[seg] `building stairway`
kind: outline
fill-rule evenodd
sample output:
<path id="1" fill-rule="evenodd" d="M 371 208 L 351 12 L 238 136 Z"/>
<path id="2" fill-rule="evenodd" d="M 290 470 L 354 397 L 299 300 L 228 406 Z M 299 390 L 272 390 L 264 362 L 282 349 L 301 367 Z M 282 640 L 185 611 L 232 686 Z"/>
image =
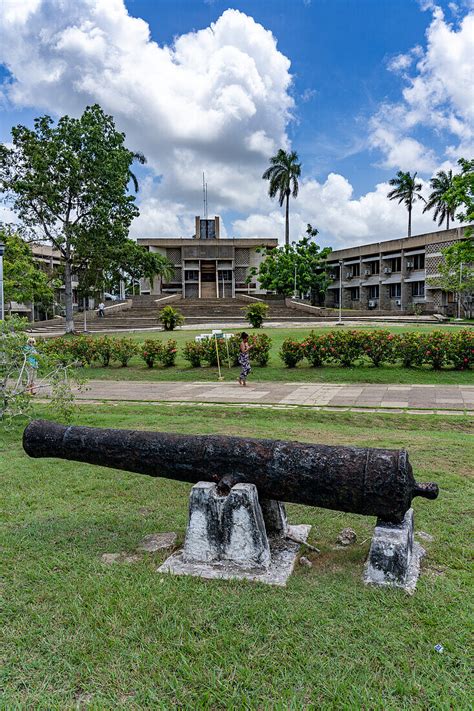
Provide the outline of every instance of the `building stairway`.
<path id="1" fill-rule="evenodd" d="M 232 325 L 245 322 L 245 309 L 253 302 L 237 298 L 216 299 L 190 299 L 171 301 L 162 300 L 155 296 L 144 295 L 132 298 L 131 308 L 121 311 L 107 312 L 105 318 L 98 319 L 93 311 L 89 314 L 87 320 L 87 331 L 123 331 L 159 328 L 160 324 L 158 320 L 158 311 L 167 304 L 179 310 L 186 319 L 185 323 L 189 326 L 195 324 L 198 329 L 200 324 L 209 323 Z M 303 323 L 316 320 L 314 315 L 288 308 L 283 300 L 272 299 L 266 302 L 269 308 L 265 321 L 285 323 L 296 322 Z M 34 332 L 46 334 L 56 332 L 64 327 L 64 318 L 35 323 Z M 84 315 L 79 313 L 74 315 L 74 322 L 78 332 L 84 331 Z"/>

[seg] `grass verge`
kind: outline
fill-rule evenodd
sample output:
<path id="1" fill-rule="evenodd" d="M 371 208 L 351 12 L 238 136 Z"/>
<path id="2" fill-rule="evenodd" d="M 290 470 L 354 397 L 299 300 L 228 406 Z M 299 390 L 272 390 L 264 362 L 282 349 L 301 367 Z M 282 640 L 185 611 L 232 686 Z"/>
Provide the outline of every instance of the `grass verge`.
<path id="1" fill-rule="evenodd" d="M 3 494 L 1 539 L 3 584 L 1 666 L 2 709 L 142 708 L 383 709 L 469 708 L 468 675 L 469 623 L 466 601 L 472 580 L 467 562 L 472 494 L 468 477 L 472 460 L 472 425 L 467 418 L 310 412 L 302 410 L 276 412 L 241 408 L 239 412 L 217 407 L 146 408 L 129 405 L 81 406 L 75 418 L 77 424 L 203 433 L 213 432 L 371 446 L 407 447 L 418 480 L 436 480 L 440 486 L 440 498 L 433 503 L 415 499 L 416 529 L 432 533 L 416 595 L 410 598 L 401 591 L 365 587 L 360 579 L 375 520 L 295 505 L 288 506 L 289 520 L 313 524 L 310 540 L 322 550 L 310 569 L 298 567 L 285 590 L 242 582 L 208 581 L 157 575 L 155 570 L 165 555 L 146 555 L 137 564 L 104 566 L 100 556 L 106 552 L 133 551 L 142 537 L 151 532 L 175 530 L 182 542 L 186 522 L 189 485 L 70 462 L 28 459 L 20 447 L 21 426 L 0 435 L 0 482 Z M 347 525 L 357 530 L 358 544 L 344 551 L 332 547 L 337 533 Z M 433 651 L 436 643 L 444 644 L 444 654 Z"/>

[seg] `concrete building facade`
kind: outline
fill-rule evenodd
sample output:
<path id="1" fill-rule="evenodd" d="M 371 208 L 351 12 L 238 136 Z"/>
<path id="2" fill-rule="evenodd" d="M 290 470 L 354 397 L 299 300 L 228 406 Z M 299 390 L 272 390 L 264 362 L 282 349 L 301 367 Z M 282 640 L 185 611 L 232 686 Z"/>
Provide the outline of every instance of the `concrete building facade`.
<path id="1" fill-rule="evenodd" d="M 172 263 L 174 270 L 173 278 L 167 283 L 161 284 L 157 278 L 152 285 L 146 280 L 140 280 L 140 294 L 180 294 L 184 299 L 234 298 L 242 293 L 253 295 L 264 293 L 255 277 L 248 285 L 246 281 L 253 268 L 257 268 L 264 257 L 258 250 L 262 248 L 270 248 L 278 246 L 278 240 L 269 238 L 251 239 L 221 238 L 219 216 L 209 219 L 196 216 L 195 221 L 195 236 L 188 238 L 139 238 L 137 243 L 150 251 L 160 253 Z"/>
<path id="2" fill-rule="evenodd" d="M 428 313 L 437 312 L 454 313 L 455 307 L 454 295 L 443 292 L 429 283 L 429 278 L 439 276 L 439 266 L 443 259 L 442 250 L 464 239 L 465 227 L 446 230 L 333 251 L 328 258 L 333 280 L 326 294 L 325 305 L 329 307 L 338 307 L 342 295 L 342 308 L 367 309 L 377 309 L 397 312 L 418 310 Z"/>

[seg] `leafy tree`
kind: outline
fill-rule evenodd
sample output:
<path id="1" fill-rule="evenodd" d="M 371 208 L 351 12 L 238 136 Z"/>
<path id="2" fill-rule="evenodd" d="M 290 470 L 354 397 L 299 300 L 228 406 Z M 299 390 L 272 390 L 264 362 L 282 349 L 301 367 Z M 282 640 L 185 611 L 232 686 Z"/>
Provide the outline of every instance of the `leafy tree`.
<path id="1" fill-rule="evenodd" d="M 269 181 L 269 195 L 272 199 L 278 195 L 279 205 L 282 206 L 285 201 L 285 245 L 289 247 L 289 199 L 291 194 L 295 198 L 297 197 L 299 188 L 298 179 L 301 173 L 301 165 L 298 161 L 298 156 L 295 151 L 289 152 L 280 149 L 275 156 L 270 158 L 270 166 L 264 173 L 262 178 Z"/>
<path id="2" fill-rule="evenodd" d="M 121 280 L 132 283 L 138 279 L 145 278 L 149 280 L 152 286 L 156 277 L 167 280 L 172 276 L 174 268 L 167 258 L 158 253 L 149 252 L 130 239 L 126 239 L 118 248 L 107 248 L 97 251 L 89 252 L 81 261 L 77 260 L 78 264 L 77 268 L 81 293 L 86 296 L 108 290 L 112 291 Z"/>
<path id="3" fill-rule="evenodd" d="M 315 304 L 326 291 L 330 281 L 327 270 L 326 263 L 327 256 L 332 250 L 328 247 L 321 249 L 311 238 L 317 234 L 317 230 L 308 224 L 305 236 L 298 243 L 282 247 L 262 250 L 265 258 L 261 263 L 258 270 L 253 269 L 249 276 L 249 280 L 256 275 L 262 287 L 286 296 L 294 295 L 296 285 L 296 292 L 302 294 L 311 294 L 311 303 Z"/>
<path id="4" fill-rule="evenodd" d="M 128 182 L 135 180 L 130 168 L 137 155 L 124 146 L 125 136 L 116 130 L 112 116 L 106 116 L 98 104 L 87 108 L 80 118 L 61 117 L 55 126 L 49 115 L 35 119 L 33 130 L 21 125 L 12 128 L 13 146 L 0 145 L 0 190 L 7 194 L 24 226 L 41 235 L 41 239 L 49 241 L 61 254 L 64 264 L 66 331 L 73 332 L 72 275 L 77 264 L 89 252 L 119 249 L 125 242 L 131 222 L 139 213 L 134 197 L 127 193 Z"/>
<path id="5" fill-rule="evenodd" d="M 474 295 L 474 238 L 470 235 L 467 240 L 460 241 L 443 250 L 443 260 L 439 266 L 439 276 L 429 278 L 428 283 L 440 289 L 445 292 L 453 292 L 456 294 L 460 304 L 463 309 L 466 316 L 470 317 L 472 312 L 472 302 Z"/>
<path id="6" fill-rule="evenodd" d="M 432 191 L 424 208 L 423 212 L 434 209 L 433 220 L 438 219 L 438 227 L 446 220 L 446 229 L 449 229 L 449 221 L 455 219 L 455 210 L 454 206 L 450 205 L 445 195 L 451 188 L 453 184 L 453 177 L 452 170 L 446 171 L 440 170 L 430 181 Z"/>
<path id="7" fill-rule="evenodd" d="M 452 185 L 446 192 L 444 196 L 448 204 L 453 211 L 461 209 L 462 211 L 456 213 L 457 218 L 461 223 L 474 222 L 474 159 L 470 160 L 459 158 L 458 163 L 461 169 L 461 173 L 457 175 L 453 176 Z M 465 233 L 468 238 L 472 234 L 473 230 L 470 226 Z"/>
<path id="8" fill-rule="evenodd" d="M 413 204 L 418 200 L 426 201 L 420 193 L 422 186 L 420 182 L 416 182 L 416 172 L 412 175 L 408 172 L 398 171 L 395 178 L 390 179 L 389 184 L 395 188 L 386 195 L 391 200 L 397 199 L 399 204 L 404 203 L 408 211 L 408 237 L 411 237 L 411 217 Z"/>
<path id="9" fill-rule="evenodd" d="M 8 311 L 11 312 L 11 302 L 23 303 L 30 302 L 50 304 L 54 296 L 54 291 L 51 284 L 52 276 L 45 273 L 35 261 L 30 247 L 17 233 L 0 230 L 0 240 L 5 243 L 4 264 L 4 300 L 8 307 Z"/>

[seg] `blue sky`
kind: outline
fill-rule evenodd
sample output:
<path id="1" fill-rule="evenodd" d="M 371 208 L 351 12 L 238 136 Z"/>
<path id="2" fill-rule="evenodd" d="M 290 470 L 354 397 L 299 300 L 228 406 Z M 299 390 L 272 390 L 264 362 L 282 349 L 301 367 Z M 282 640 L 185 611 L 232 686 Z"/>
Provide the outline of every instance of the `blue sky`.
<path id="1" fill-rule="evenodd" d="M 211 211 L 222 213 L 228 235 L 282 237 L 282 211 L 267 198 L 260 177 L 273 150 L 283 145 L 297 151 L 303 164 L 301 194 L 292 207 L 292 237 L 297 239 L 308 221 L 320 228 L 322 242 L 335 247 L 402 236 L 405 225 L 404 209 L 386 201 L 386 182 L 399 170 L 417 170 L 425 183 L 436 169 L 454 166 L 458 157 L 472 150 L 473 111 L 472 78 L 474 16 L 467 3 L 370 0 L 241 0 L 230 5 L 222 0 L 71 0 L 60 7 L 60 0 L 5 0 L 7 11 L 0 28 L 3 41 L 0 56 L 4 81 L 0 138 L 7 142 L 11 126 L 19 122 L 31 124 L 33 117 L 42 113 L 78 115 L 87 103 L 99 102 L 127 134 L 131 148 L 143 150 L 149 159 L 148 168 L 139 171 L 143 186 L 138 198 L 143 213 L 131 230 L 134 235 L 190 234 L 193 214 L 201 209 L 200 175 L 207 170 Z M 428 215 L 418 214 L 414 226 L 416 232 L 428 231 L 434 225 Z"/>

